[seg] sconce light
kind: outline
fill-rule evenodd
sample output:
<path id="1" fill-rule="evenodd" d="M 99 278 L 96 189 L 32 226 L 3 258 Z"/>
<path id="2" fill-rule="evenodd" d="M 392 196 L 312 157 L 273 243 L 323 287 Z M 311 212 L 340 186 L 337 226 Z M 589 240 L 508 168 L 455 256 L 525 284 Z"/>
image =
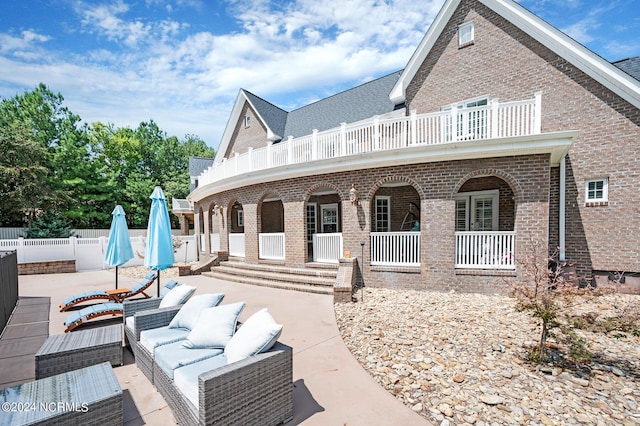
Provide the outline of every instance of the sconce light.
<path id="1" fill-rule="evenodd" d="M 355 207 L 358 203 L 359 199 L 359 195 L 357 189 L 355 188 L 355 184 L 352 184 L 352 186 L 349 192 L 351 204 L 352 203 Z"/>
<path id="2" fill-rule="evenodd" d="M 215 204 L 214 207 L 214 211 L 215 215 L 219 215 L 218 214 L 220 210 L 220 206 L 217 204 Z"/>

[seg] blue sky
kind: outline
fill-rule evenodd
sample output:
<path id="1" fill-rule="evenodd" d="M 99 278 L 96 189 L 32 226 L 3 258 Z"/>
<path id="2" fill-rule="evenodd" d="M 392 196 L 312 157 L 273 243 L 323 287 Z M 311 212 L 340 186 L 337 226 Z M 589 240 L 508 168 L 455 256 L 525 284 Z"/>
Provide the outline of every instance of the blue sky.
<path id="1" fill-rule="evenodd" d="M 288 0 L 284 1 L 246 0 L 207 1 L 203 0 L 30 0 L 26 1 L 0 0 L 0 97 L 9 98 L 32 89 L 41 82 L 65 97 L 65 105 L 87 122 L 100 121 L 134 129 L 140 122 L 152 119 L 170 135 L 197 134 L 214 148 L 218 146 L 238 90 L 242 87 L 287 110 L 295 108 L 404 67 L 445 0 Z M 609 61 L 640 55 L 640 3 L 636 0 L 520 0 L 521 4 Z"/>

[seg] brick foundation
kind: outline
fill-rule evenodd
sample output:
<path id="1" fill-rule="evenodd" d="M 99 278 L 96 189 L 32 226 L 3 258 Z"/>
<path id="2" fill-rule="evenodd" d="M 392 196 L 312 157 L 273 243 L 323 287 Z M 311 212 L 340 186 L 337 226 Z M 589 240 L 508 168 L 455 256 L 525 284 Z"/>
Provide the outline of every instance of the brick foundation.
<path id="1" fill-rule="evenodd" d="M 18 263 L 18 274 L 21 275 L 50 274 L 57 273 L 72 273 L 76 272 L 76 260 L 60 260 L 58 261 L 50 261 L 36 262 Z"/>

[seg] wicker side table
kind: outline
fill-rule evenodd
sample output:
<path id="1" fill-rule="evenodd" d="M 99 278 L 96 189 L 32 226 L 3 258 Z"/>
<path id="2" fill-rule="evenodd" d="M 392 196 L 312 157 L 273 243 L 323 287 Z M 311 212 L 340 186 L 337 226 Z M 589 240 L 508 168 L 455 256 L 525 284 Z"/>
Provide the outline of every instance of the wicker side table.
<path id="1" fill-rule="evenodd" d="M 39 379 L 108 361 L 113 365 L 121 365 L 123 361 L 122 324 L 109 326 L 50 336 L 35 355 L 35 367 L 36 379 Z"/>
<path id="2" fill-rule="evenodd" d="M 3 408 L 0 423 L 10 425 L 98 425 L 102 426 L 123 424 L 123 393 L 110 364 L 106 362 L 1 390 L 0 391 L 0 401 Z"/>

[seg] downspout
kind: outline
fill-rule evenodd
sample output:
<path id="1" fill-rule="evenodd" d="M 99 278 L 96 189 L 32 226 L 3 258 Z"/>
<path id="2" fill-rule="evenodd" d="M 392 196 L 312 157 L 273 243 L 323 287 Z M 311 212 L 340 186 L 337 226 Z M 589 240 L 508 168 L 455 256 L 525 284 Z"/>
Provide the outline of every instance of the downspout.
<path id="1" fill-rule="evenodd" d="M 565 202 L 566 180 L 566 155 L 561 158 L 560 165 L 560 176 L 559 199 L 559 260 L 564 262 L 565 258 L 565 243 L 566 239 L 565 220 Z"/>

